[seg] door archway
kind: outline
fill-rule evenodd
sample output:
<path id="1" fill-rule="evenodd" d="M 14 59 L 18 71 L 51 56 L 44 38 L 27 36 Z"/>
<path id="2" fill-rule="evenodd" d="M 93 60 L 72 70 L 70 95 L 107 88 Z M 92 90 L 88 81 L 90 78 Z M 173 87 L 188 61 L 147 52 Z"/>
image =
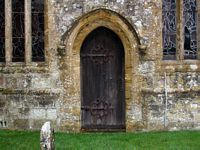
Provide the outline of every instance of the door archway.
<path id="1" fill-rule="evenodd" d="M 98 27 L 89 34 L 85 39 L 81 47 L 81 55 L 80 53 L 81 61 L 81 113 L 82 117 L 81 124 L 81 128 L 84 130 L 106 130 L 104 131 L 113 130 L 121 130 L 125 129 L 125 87 L 124 78 L 125 74 L 124 67 L 124 48 L 122 43 L 118 36 L 114 32 L 109 29 L 105 27 Z"/>
<path id="2" fill-rule="evenodd" d="M 73 128 L 74 131 L 79 131 L 84 128 L 82 128 L 82 111 L 81 107 L 82 95 L 82 86 L 80 81 L 82 80 L 81 69 L 81 52 L 81 48 L 86 38 L 91 33 L 100 27 L 104 27 L 108 29 L 118 36 L 120 40 L 123 45 L 124 51 L 124 71 L 125 81 L 123 81 L 125 85 L 125 102 L 126 106 L 125 110 L 125 123 L 126 131 L 131 131 L 134 127 L 132 122 L 137 122 L 137 116 L 132 113 L 133 105 L 139 110 L 141 110 L 140 104 L 138 102 L 140 98 L 140 93 L 141 82 L 138 82 L 137 69 L 138 64 L 139 66 L 139 57 L 138 48 L 140 44 L 140 39 L 138 33 L 134 28 L 124 17 L 117 13 L 113 11 L 105 9 L 98 9 L 87 13 L 75 22 L 70 31 L 65 33 L 62 37 L 62 43 L 65 43 L 64 55 L 61 58 L 60 62 L 62 70 L 61 71 L 61 79 L 63 82 L 64 93 L 63 98 L 64 100 L 61 112 L 64 115 L 61 119 L 64 128 L 68 127 Z M 72 116 L 72 120 L 66 119 L 66 115 Z"/>

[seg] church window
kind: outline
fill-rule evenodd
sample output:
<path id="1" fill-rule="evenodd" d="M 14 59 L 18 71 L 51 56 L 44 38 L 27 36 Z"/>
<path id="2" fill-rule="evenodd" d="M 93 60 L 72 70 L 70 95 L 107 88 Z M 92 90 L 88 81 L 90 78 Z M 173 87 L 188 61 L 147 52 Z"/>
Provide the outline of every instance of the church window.
<path id="1" fill-rule="evenodd" d="M 185 0 L 183 1 L 184 5 L 184 14 L 183 12 L 184 20 L 184 58 L 187 59 L 196 59 L 197 57 L 197 13 L 196 0 Z"/>
<path id="2" fill-rule="evenodd" d="M 176 24 L 176 0 L 170 0 L 172 1 L 167 0 L 163 0 L 163 51 L 164 59 L 175 59 L 176 57 Z"/>
<path id="3" fill-rule="evenodd" d="M 25 55 L 25 40 L 24 33 L 25 29 L 24 22 L 24 15 L 25 17 L 24 10 L 24 1 L 22 0 L 13 0 L 12 3 L 12 40 L 13 54 L 12 61 L 15 62 L 24 62 Z"/>
<path id="4" fill-rule="evenodd" d="M 198 12 L 197 5 L 197 1 L 195 0 L 185 0 L 181 1 L 175 0 L 163 0 L 162 13 L 163 11 L 163 31 L 162 29 L 163 35 L 163 59 L 165 60 L 192 59 L 197 59 L 198 55 L 198 46 L 197 39 L 198 41 L 197 33 L 198 25 L 197 18 Z"/>
<path id="5" fill-rule="evenodd" d="M 45 62 L 45 53 L 44 48 L 45 50 L 44 29 L 44 0 L 0 0 L 0 62 L 4 62 L 9 64 L 13 62 L 27 63 L 36 62 Z"/>
<path id="6" fill-rule="evenodd" d="M 44 55 L 44 1 L 42 0 L 32 0 L 31 7 L 32 5 L 32 61 L 43 61 L 45 60 Z"/>

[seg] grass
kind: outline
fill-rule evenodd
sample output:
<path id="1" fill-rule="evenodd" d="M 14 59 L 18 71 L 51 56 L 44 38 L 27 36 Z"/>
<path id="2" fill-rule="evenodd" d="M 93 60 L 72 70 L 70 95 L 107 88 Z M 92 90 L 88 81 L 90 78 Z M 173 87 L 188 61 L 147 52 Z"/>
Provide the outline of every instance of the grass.
<path id="1" fill-rule="evenodd" d="M 200 131 L 177 131 L 175 132 L 160 132 L 138 133 L 80 133 L 76 134 L 70 133 L 55 133 L 56 143 L 56 149 L 59 150 L 200 150 Z M 39 132 L 22 131 L 18 131 L 0 130 L 0 150 L 39 150 Z"/>

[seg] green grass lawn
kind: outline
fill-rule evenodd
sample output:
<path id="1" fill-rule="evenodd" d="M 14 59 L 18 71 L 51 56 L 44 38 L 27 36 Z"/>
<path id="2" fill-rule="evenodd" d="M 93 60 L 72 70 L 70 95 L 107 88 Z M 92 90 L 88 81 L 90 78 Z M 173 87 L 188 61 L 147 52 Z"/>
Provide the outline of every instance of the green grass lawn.
<path id="1" fill-rule="evenodd" d="M 180 131 L 178 132 L 160 132 L 138 133 L 80 133 L 76 134 L 70 133 L 71 134 L 63 133 L 55 133 L 56 143 L 56 149 L 59 150 L 101 150 L 142 150 L 140 149 L 149 150 L 200 150 L 200 131 Z M 39 132 L 17 131 L 0 130 L 0 150 L 39 150 Z"/>

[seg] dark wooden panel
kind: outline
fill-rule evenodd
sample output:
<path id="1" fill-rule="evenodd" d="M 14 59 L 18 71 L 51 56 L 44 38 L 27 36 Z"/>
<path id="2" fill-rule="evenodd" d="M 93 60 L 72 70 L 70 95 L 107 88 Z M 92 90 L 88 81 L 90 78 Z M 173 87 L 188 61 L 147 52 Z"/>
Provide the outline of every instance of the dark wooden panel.
<path id="1" fill-rule="evenodd" d="M 116 34 L 110 30 L 104 27 L 99 27 L 87 36 L 81 48 L 81 89 L 82 99 L 81 103 L 82 115 L 82 129 L 95 129 L 99 130 L 104 129 L 111 130 L 109 129 L 125 128 L 125 98 L 124 73 L 124 51 L 123 46 L 120 40 Z"/>

